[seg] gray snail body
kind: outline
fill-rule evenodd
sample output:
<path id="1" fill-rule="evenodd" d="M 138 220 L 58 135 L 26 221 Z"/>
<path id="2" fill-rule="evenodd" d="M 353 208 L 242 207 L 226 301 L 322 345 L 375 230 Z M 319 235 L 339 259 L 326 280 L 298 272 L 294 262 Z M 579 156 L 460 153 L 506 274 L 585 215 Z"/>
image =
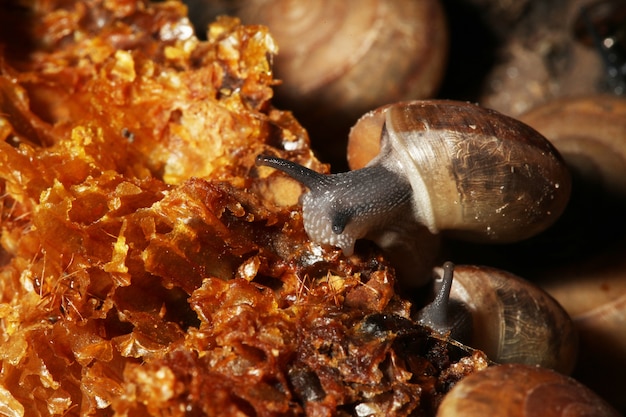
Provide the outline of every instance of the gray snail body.
<path id="1" fill-rule="evenodd" d="M 434 287 L 435 299 L 418 312 L 417 320 L 440 334 L 484 352 L 489 359 L 497 363 L 516 363 L 542 366 L 567 374 L 571 373 L 576 362 L 578 349 L 578 336 L 573 321 L 559 303 L 539 287 L 511 273 L 490 267 L 466 265 L 455 266 L 447 261 L 442 268 L 435 268 Z"/>
<path id="2" fill-rule="evenodd" d="M 353 253 L 355 241 L 362 238 L 371 239 L 384 250 L 396 247 L 415 248 L 410 243 L 397 245 L 398 240 L 410 241 L 416 235 L 424 236 L 424 229 L 434 236 L 443 232 L 469 241 L 509 242 L 524 239 L 545 229 L 557 219 L 567 203 L 570 189 L 569 174 L 559 154 L 545 138 L 525 124 L 496 112 L 463 102 L 433 100 L 404 102 L 383 107 L 365 115 L 352 130 L 365 132 L 364 136 L 378 138 L 381 144 L 379 154 L 363 168 L 344 173 L 323 175 L 289 161 L 262 155 L 257 158 L 257 164 L 274 167 L 285 172 L 310 189 L 302 198 L 304 226 L 311 240 L 318 243 L 339 246 L 347 256 Z"/>

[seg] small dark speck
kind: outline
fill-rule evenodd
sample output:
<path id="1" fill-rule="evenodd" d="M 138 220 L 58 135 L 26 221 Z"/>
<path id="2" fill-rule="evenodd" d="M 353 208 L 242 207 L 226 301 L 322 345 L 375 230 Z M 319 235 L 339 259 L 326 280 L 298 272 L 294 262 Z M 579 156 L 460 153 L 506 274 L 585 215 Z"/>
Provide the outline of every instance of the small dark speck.
<path id="1" fill-rule="evenodd" d="M 121 132 L 122 136 L 127 139 L 129 143 L 133 143 L 135 138 L 135 136 L 133 132 L 126 128 L 123 128 Z"/>

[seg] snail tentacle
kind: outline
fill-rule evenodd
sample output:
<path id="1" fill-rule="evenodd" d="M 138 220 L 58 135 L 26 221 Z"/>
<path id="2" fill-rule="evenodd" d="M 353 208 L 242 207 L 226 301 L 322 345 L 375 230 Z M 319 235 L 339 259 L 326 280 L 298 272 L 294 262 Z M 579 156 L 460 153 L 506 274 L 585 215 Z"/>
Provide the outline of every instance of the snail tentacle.
<path id="1" fill-rule="evenodd" d="M 432 302 L 421 309 L 417 318 L 420 323 L 438 332 L 443 334 L 450 331 L 449 313 L 449 307 L 450 293 L 452 285 L 454 273 L 454 264 L 451 262 L 445 262 L 443 265 L 443 274 L 436 276 L 433 281 L 435 297 Z"/>
<path id="2" fill-rule="evenodd" d="M 261 154 L 256 157 L 256 166 L 266 166 L 283 171 L 296 180 L 312 190 L 317 189 L 325 183 L 327 176 L 324 175 L 305 167 L 292 161 L 264 154 Z"/>

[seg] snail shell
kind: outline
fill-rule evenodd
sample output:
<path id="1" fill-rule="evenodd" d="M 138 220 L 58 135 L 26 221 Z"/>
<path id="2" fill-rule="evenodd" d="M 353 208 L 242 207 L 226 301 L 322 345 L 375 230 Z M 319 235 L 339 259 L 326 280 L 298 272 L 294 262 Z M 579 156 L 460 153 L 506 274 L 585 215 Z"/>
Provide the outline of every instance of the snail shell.
<path id="1" fill-rule="evenodd" d="M 348 158 L 351 169 L 357 169 L 365 165 L 390 164 L 387 160 L 394 159 L 396 170 L 407 178 L 413 189 L 414 211 L 419 221 L 435 233 L 445 230 L 467 240 L 504 242 L 520 240 L 533 235 L 549 226 L 560 215 L 568 201 L 570 189 L 569 173 L 557 151 L 544 137 L 523 123 L 496 112 L 469 103 L 433 100 L 400 103 L 380 108 L 363 116 L 352 129 L 349 140 Z M 380 147 L 380 155 L 370 161 Z"/>
<path id="2" fill-rule="evenodd" d="M 366 111 L 388 102 L 409 98 L 424 98 L 432 96 L 438 87 L 444 74 L 448 46 L 446 22 L 440 0 L 398 0 L 394 1 L 374 0 L 346 0 L 342 1 L 322 0 L 251 0 L 243 2 L 237 13 L 244 23 L 267 25 L 280 50 L 274 61 L 274 69 L 277 77 L 284 83 L 276 89 L 277 94 L 291 110 L 304 109 L 304 115 L 321 112 L 332 118 L 332 112 L 344 113 L 353 119 Z"/>
<path id="3" fill-rule="evenodd" d="M 423 309 L 419 315 L 420 321 L 432 328 L 474 348 L 481 350 L 493 361 L 499 363 L 519 363 L 547 367 L 567 374 L 572 371 L 576 362 L 578 343 L 577 334 L 572 320 L 561 306 L 547 293 L 535 285 L 515 275 L 502 270 L 481 266 L 461 265 L 454 267 L 454 273 L 450 263 L 446 263 L 443 269 L 436 268 L 435 286 L 441 282 L 434 302 Z M 444 291 L 449 291 L 449 298 Z"/>
<path id="4" fill-rule="evenodd" d="M 474 417 L 493 416 L 522 417 L 580 417 L 584 416 L 605 417 L 616 417 L 620 415 L 602 399 L 592 391 L 572 378 L 544 368 L 517 364 L 509 364 L 490 367 L 467 376 L 460 381 L 445 395 L 436 415 L 440 417 Z"/>

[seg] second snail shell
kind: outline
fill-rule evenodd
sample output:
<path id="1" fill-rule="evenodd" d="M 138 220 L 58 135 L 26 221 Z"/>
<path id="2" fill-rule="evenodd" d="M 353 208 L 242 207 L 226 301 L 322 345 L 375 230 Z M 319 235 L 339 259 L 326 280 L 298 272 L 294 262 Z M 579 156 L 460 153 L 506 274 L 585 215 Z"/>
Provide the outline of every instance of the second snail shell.
<path id="1" fill-rule="evenodd" d="M 557 301 L 537 286 L 511 273 L 493 268 L 462 265 L 456 267 L 450 295 L 450 300 L 464 306 L 471 318 L 472 335 L 468 344 L 485 352 L 489 358 L 499 363 L 523 363 L 531 365 L 539 365 L 567 374 L 571 373 L 576 362 L 578 347 L 578 337 L 572 320 Z"/>

